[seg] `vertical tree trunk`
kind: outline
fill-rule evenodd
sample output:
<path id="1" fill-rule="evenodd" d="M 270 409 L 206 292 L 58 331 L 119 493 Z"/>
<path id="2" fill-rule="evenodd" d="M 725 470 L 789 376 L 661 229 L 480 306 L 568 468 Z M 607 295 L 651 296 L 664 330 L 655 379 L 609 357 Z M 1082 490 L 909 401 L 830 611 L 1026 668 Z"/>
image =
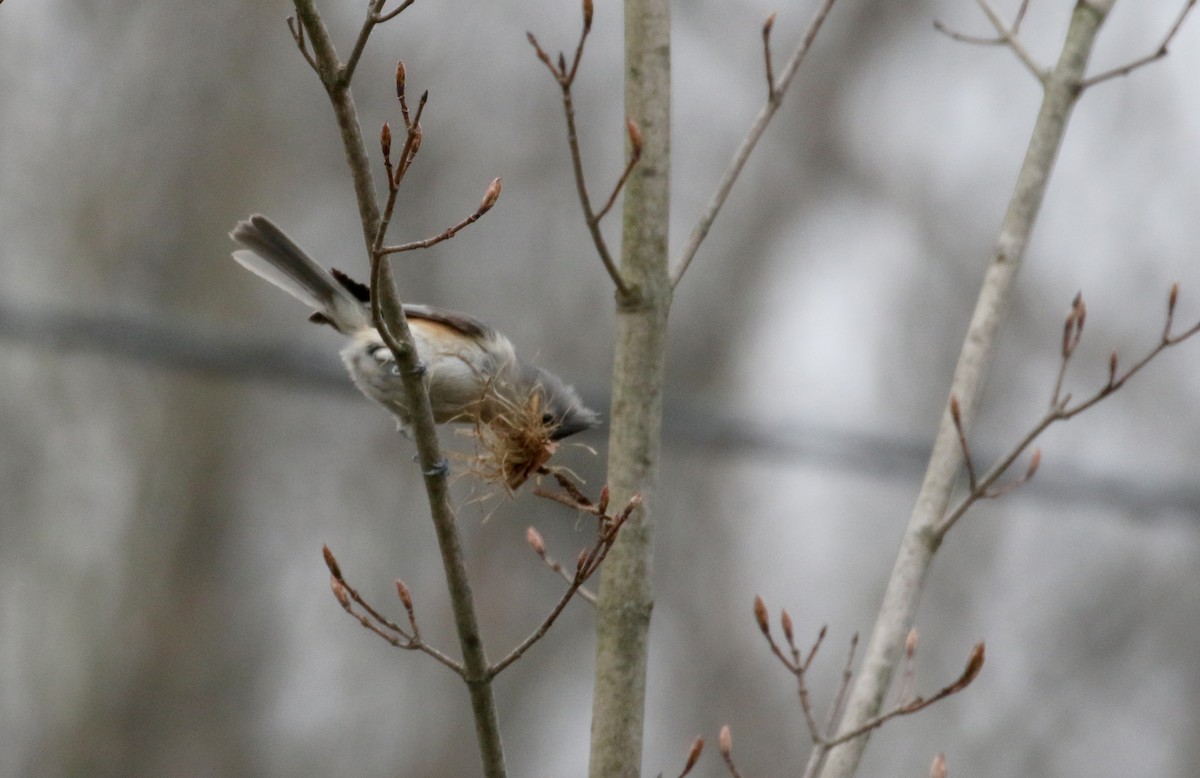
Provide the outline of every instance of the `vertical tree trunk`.
<path id="1" fill-rule="evenodd" d="M 643 152 L 625 190 L 621 271 L 630 291 L 617 299 L 617 338 L 613 374 L 608 476 L 614 504 L 620 504 L 639 492 L 646 499 L 624 527 L 605 563 L 598 604 L 598 632 L 590 768 L 591 777 L 638 776 L 641 762 L 648 635 L 652 605 L 651 583 L 653 492 L 660 449 L 662 389 L 668 314 L 671 296 L 668 269 L 670 86 L 670 18 L 667 0 L 625 0 L 625 100 L 627 116 L 637 124 L 643 135 Z"/>
<path id="2" fill-rule="evenodd" d="M 994 355 L 999 331 L 1014 293 L 1016 279 L 1072 110 L 1078 98 L 1093 44 L 1114 0 L 1082 0 L 1077 3 L 1057 67 L 1045 75 L 1044 98 L 991 261 L 987 270 L 951 385 L 951 394 L 958 399 L 964 425 L 975 417 L 975 406 Z M 965 459 L 947 406 L 943 415 L 925 478 L 901 546 L 880 610 L 838 732 L 854 731 L 879 713 L 903 653 L 905 637 L 912 626 L 926 578 L 940 540 L 935 530 L 942 520 Z M 856 773 L 869 736 L 863 735 L 831 750 L 820 776 L 848 778 Z"/>

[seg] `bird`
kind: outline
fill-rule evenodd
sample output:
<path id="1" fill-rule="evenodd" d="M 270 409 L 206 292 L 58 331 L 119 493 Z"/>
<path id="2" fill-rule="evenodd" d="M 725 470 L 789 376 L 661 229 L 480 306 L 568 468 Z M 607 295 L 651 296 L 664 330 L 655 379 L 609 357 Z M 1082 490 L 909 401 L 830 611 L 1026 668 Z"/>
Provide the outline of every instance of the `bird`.
<path id="1" fill-rule="evenodd" d="M 471 315 L 422 304 L 402 305 L 423 371 L 435 423 L 491 423 L 518 410 L 535 412 L 550 441 L 556 441 L 598 426 L 600 416 L 585 405 L 576 391 L 555 374 L 520 359 L 508 337 Z M 325 270 L 266 216 L 254 214 L 234 227 L 229 236 L 244 248 L 234 251 L 233 258 L 242 266 L 313 308 L 310 321 L 329 325 L 348 339 L 339 354 L 355 386 L 367 397 L 393 414 L 401 431 L 411 436 L 412 416 L 394 355 L 374 326 L 370 311 L 369 288 L 335 269 Z"/>

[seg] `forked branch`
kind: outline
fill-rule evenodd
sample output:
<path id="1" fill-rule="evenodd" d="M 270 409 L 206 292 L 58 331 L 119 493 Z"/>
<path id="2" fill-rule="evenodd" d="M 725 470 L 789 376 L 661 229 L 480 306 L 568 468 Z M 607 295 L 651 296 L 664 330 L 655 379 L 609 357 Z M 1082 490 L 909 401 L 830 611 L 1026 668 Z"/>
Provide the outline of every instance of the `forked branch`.
<path id="1" fill-rule="evenodd" d="M 404 583 L 398 578 L 395 583 L 398 596 L 406 612 L 409 625 L 407 629 L 387 618 L 365 600 L 358 591 L 345 580 L 339 564 L 328 546 L 323 546 L 323 556 L 331 575 L 331 589 L 340 606 L 364 627 L 397 648 L 419 651 L 430 656 L 459 675 L 465 677 L 463 666 L 440 651 L 424 642 L 420 635 L 411 594 Z M 355 603 L 363 610 L 362 614 L 354 609 Z"/>
<path id="2" fill-rule="evenodd" d="M 1179 344 L 1200 332 L 1200 322 L 1179 333 L 1174 332 L 1175 313 L 1179 295 L 1179 284 L 1172 284 L 1168 296 L 1165 321 L 1158 343 L 1131 367 L 1121 373 L 1117 353 L 1113 352 L 1109 358 L 1107 381 L 1091 395 L 1072 404 L 1073 395 L 1061 393 L 1068 366 L 1081 340 L 1088 310 L 1081 293 L 1076 296 L 1064 321 L 1060 362 L 1048 410 L 996 464 L 982 477 L 975 477 L 975 467 L 958 407 L 958 397 L 951 396 L 951 415 L 958 433 L 969 481 L 968 492 L 956 506 L 950 510 L 934 532 L 939 539 L 979 500 L 995 498 L 1031 480 L 1038 468 L 1041 460 L 1040 448 L 1034 450 L 1024 475 L 1005 484 L 996 486 L 1016 462 L 1052 424 L 1069 419 L 1087 410 L 1115 392 L 1166 349 Z"/>
<path id="3" fill-rule="evenodd" d="M 817 775 L 827 753 L 834 747 L 880 727 L 893 718 L 916 713 L 966 688 L 978 675 L 983 665 L 985 652 L 983 642 L 973 647 L 965 668 L 958 678 L 928 698 L 915 694 L 915 679 L 912 672 L 916 651 L 916 631 L 912 630 L 906 645 L 907 664 L 906 681 L 902 686 L 900 701 L 891 709 L 864 722 L 855 730 L 835 735 L 834 731 L 846 693 L 852 678 L 852 665 L 858 639 L 857 633 L 852 639 L 841 683 L 827 716 L 824 728 L 819 724 L 811 700 L 806 676 L 826 636 L 826 628 L 822 627 L 806 656 L 796 643 L 792 621 L 786 610 L 781 611 L 780 622 L 785 642 L 782 646 L 774 637 L 767 608 L 761 597 L 755 596 L 753 609 L 755 620 L 772 653 L 796 680 L 799 700 L 813 748 L 805 773 L 806 778 Z"/>
<path id="4" fill-rule="evenodd" d="M 1187 0 L 1179 15 L 1164 37 L 1157 49 L 1152 53 L 1121 66 L 1090 77 L 1084 80 L 1080 86 L 1085 89 L 1107 80 L 1129 75 L 1136 70 L 1152 63 L 1167 56 L 1170 44 L 1179 31 L 1187 16 L 1196 4 L 1197 0 Z"/>
<path id="5" fill-rule="evenodd" d="M 616 287 L 619 296 L 624 297 L 629 294 L 629 289 L 614 259 L 600 228 L 600 222 L 611 209 L 634 167 L 640 159 L 642 148 L 642 133 L 631 119 L 626 120 L 629 149 L 629 156 L 623 171 L 601 209 L 597 212 L 593 207 L 583 169 L 582 155 L 575 117 L 572 88 L 581 60 L 585 44 L 591 29 L 594 10 L 593 0 L 583 0 L 581 33 L 569 66 L 564 54 L 560 52 L 556 61 L 544 50 L 532 32 L 526 34 L 539 60 L 545 65 L 561 88 L 563 109 L 567 125 L 567 134 L 577 192 L 589 232 L 602 263 Z"/>
<path id="6" fill-rule="evenodd" d="M 736 151 L 703 212 L 672 265 L 670 273 L 672 289 L 678 285 L 732 190 L 746 163 L 769 123 L 777 111 L 801 64 L 814 43 L 815 39 L 836 0 L 823 0 L 802 40 L 794 51 L 776 81 L 771 64 L 770 35 L 776 15 L 769 16 L 762 28 L 768 90 L 768 97 Z"/>
<path id="7" fill-rule="evenodd" d="M 597 571 L 615 542 L 620 530 L 631 514 L 641 502 L 640 496 L 634 496 L 618 514 L 610 515 L 606 512 L 608 491 L 606 486 L 599 504 L 593 504 L 585 498 L 583 503 L 573 506 L 597 516 L 598 522 L 596 540 L 592 547 L 583 549 L 577 557 L 573 575 L 569 579 L 569 585 L 557 603 L 538 628 L 508 654 L 489 669 L 489 677 L 493 678 L 523 655 L 526 651 L 546 634 L 561 613 L 587 580 Z M 534 545 L 533 536 L 540 545 L 540 536 L 530 528 L 531 545 Z M 569 482 L 565 475 L 557 474 L 561 483 L 565 480 Z M 543 553 L 538 555 L 545 559 L 543 545 Z"/>
<path id="8" fill-rule="evenodd" d="M 1029 0 L 1023 0 L 1012 25 L 1008 26 L 988 0 L 977 0 L 983 12 L 997 32 L 999 37 L 989 38 L 964 34 L 952 29 L 940 21 L 934 21 L 934 28 L 957 41 L 979 45 L 1003 45 L 1008 47 L 1044 87 L 1051 71 L 1037 62 L 1019 39 L 1019 28 L 1028 8 Z M 1157 48 L 1150 54 L 1136 59 L 1126 64 L 1077 81 L 1076 87 L 1081 91 L 1104 81 L 1128 75 L 1138 69 L 1165 57 L 1169 52 L 1169 47 L 1197 0 L 1186 0 L 1178 15 Z"/>
<path id="9" fill-rule="evenodd" d="M 383 13 L 384 0 L 372 0 L 349 61 L 343 66 L 314 0 L 293 0 L 299 24 L 291 23 L 292 35 L 306 61 L 316 71 L 330 100 L 352 176 L 364 240 L 371 263 L 372 316 L 379 331 L 395 357 L 410 417 L 411 427 L 437 538 L 462 656 L 461 674 L 468 687 L 483 771 L 489 778 L 502 778 L 506 772 L 494 698 L 490 684 L 485 682 L 488 665 L 464 559 L 461 540 L 449 501 L 447 477 L 448 466 L 440 448 L 422 368 L 389 267 L 379 250 L 385 228 L 373 181 L 372 170 L 349 86 L 357 63 L 373 28 L 409 6 L 405 1 L 393 12 Z M 420 140 L 419 121 L 408 117 L 404 99 L 400 100 L 409 134 L 397 167 L 388 171 L 389 199 L 394 203 L 393 189 L 414 156 Z M 380 141 L 390 157 L 390 129 L 381 133 Z M 368 613 L 364 626 L 372 623 L 384 633 L 390 630 Z M 397 73 L 398 96 L 403 97 L 403 67 Z M 350 602 L 357 602 L 344 582 L 339 582 Z"/>

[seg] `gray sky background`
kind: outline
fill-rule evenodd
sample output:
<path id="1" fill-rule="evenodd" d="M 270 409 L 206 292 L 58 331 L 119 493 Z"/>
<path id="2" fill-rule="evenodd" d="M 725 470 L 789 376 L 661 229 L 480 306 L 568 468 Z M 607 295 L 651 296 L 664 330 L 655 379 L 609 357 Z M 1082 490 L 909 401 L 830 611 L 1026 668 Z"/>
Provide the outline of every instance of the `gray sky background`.
<path id="1" fill-rule="evenodd" d="M 306 325 L 302 307 L 229 262 L 228 229 L 251 212 L 267 212 L 322 261 L 364 274 L 355 208 L 327 101 L 288 37 L 286 3 L 6 2 L 0 5 L 0 743 L 0 775 L 477 775 L 466 696 L 450 673 L 423 657 L 398 653 L 348 620 L 330 596 L 319 548 L 327 542 L 368 598 L 391 606 L 396 576 L 409 583 L 427 637 L 453 648 L 443 584 L 410 444 L 339 376 L 336 334 Z M 957 44 L 933 30 L 932 21 L 987 35 L 986 19 L 972 3 L 841 1 L 677 295 L 672 313 L 645 774 L 677 774 L 692 738 L 730 724 L 746 775 L 795 773 L 807 750 L 791 678 L 771 658 L 750 616 L 754 593 L 790 612 L 803 639 L 830 625 L 811 685 L 820 705 L 831 697 L 851 633 L 868 632 L 919 480 L 967 318 L 1038 107 L 1039 88 L 1008 51 Z M 974 511 L 943 546 L 919 615 L 918 688 L 928 694 L 958 675 L 974 641 L 987 641 L 988 665 L 969 691 L 875 735 L 862 775 L 924 775 L 940 750 L 956 775 L 1196 776 L 1200 682 L 1198 342 L 1170 351 L 1115 398 L 1046 436 L 1036 482 Z M 531 29 L 549 50 L 573 48 L 579 20 L 575 3 L 417 3 L 374 37 L 357 75 L 356 100 L 368 136 L 396 117 L 391 78 L 396 58 L 406 61 L 411 93 L 430 90 L 421 155 L 402 196 L 392 234 L 399 241 L 432 235 L 472 211 L 493 176 L 505 179 L 497 209 L 453 240 L 397 263 L 405 298 L 467 310 L 490 322 L 605 408 L 613 298 L 575 202 L 557 88 L 524 40 Z M 1089 302 L 1088 327 L 1067 384 L 1079 396 L 1102 384 L 1113 348 L 1128 365 L 1156 342 L 1169 284 L 1181 282 L 1180 322 L 1200 318 L 1200 79 L 1200 19 L 1189 19 L 1166 60 L 1088 92 L 1076 111 L 1032 244 L 973 441 L 982 458 L 1004 451 L 1043 411 L 1054 380 L 1063 314 L 1080 288 Z M 691 0 L 674 5 L 673 246 L 679 246 L 765 95 L 759 25 L 774 10 L 777 63 L 801 35 L 813 6 Z M 568 776 L 585 772 L 591 693 L 592 613 L 580 602 L 497 686 L 511 775 Z M 456 491 L 490 653 L 497 657 L 537 625 L 562 588 L 524 546 L 525 527 L 536 524 L 556 557 L 572 559 L 590 527 L 530 497 L 477 505 L 466 481 Z M 576 93 L 589 181 L 598 198 L 621 169 L 620 8 L 600 1 Z M 1153 51 L 1182 4 L 1122 2 L 1107 23 L 1092 65 L 1098 72 Z M 1033 2 L 1022 36 L 1039 61 L 1054 61 L 1072 3 Z M 596 433 L 562 457 L 595 487 L 603 482 L 604 436 Z M 359 3 L 323 9 L 345 53 L 358 24 Z M 714 747 L 695 775 L 723 775 Z"/>

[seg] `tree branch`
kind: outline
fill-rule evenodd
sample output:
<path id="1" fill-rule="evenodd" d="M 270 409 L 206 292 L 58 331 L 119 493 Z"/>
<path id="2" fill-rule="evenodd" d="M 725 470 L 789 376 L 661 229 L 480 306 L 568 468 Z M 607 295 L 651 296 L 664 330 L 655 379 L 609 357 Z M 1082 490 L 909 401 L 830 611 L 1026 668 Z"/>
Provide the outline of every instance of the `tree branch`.
<path id="1" fill-rule="evenodd" d="M 973 505 L 980 500 L 999 496 L 1032 479 L 1038 468 L 1041 458 L 1040 450 L 1035 450 L 1025 474 L 1018 479 L 998 489 L 993 488 L 1032 444 L 1054 423 L 1068 420 L 1092 407 L 1120 389 L 1134 376 L 1166 349 L 1183 342 L 1200 332 L 1200 321 L 1180 334 L 1173 334 L 1173 321 L 1179 288 L 1177 283 L 1171 287 L 1168 297 L 1166 321 L 1158 343 L 1154 347 L 1123 374 L 1119 374 L 1117 355 L 1113 352 L 1109 365 L 1108 381 L 1089 397 L 1071 405 L 1072 396 L 1068 394 L 1060 398 L 1059 394 L 1068 363 L 1081 338 L 1086 309 L 1080 294 L 1075 298 L 1064 332 L 1064 343 L 1056 385 L 1049 409 L 1022 437 L 1003 458 L 976 482 L 973 478 L 968 493 L 955 508 L 951 510 L 935 529 L 936 536 L 941 539 Z M 969 466 L 970 460 L 964 443 L 964 452 Z"/>
<path id="2" fill-rule="evenodd" d="M 1152 54 L 1142 57 L 1124 65 L 1085 79 L 1082 83 L 1082 88 L 1086 89 L 1104 81 L 1129 75 L 1136 70 L 1152 63 L 1167 56 L 1169 45 L 1180 29 L 1187 16 L 1195 5 L 1197 0 L 1187 0 L 1179 15 L 1156 50 Z"/>
<path id="3" fill-rule="evenodd" d="M 777 111 L 799 67 L 809 50 L 836 0 L 824 0 L 814 16 L 804 37 L 786 64 L 777 83 L 769 70 L 767 75 L 770 86 L 768 98 L 735 153 L 702 214 L 673 263 L 670 278 L 671 289 L 675 288 L 683 277 L 721 209 L 766 127 Z M 774 14 L 763 27 L 764 46 L 766 62 L 770 65 L 769 36 Z"/>
<path id="4" fill-rule="evenodd" d="M 470 695 L 483 771 L 490 778 L 502 778 L 506 771 L 494 698 L 487 674 L 489 665 L 479 627 L 455 517 L 449 502 L 446 461 L 441 453 L 423 371 L 388 264 L 376 250 L 382 222 L 369 163 L 349 84 L 354 69 L 343 68 L 314 0 L 292 0 L 312 47 L 316 68 L 334 110 L 354 184 L 365 244 L 371 260 L 372 319 L 395 357 L 410 415 L 410 421 L 442 560 L 463 659 L 463 675 Z M 363 29 L 368 33 L 383 2 L 373 0 Z M 402 84 L 403 68 L 398 69 L 398 87 Z M 401 164 L 407 164 L 408 157 L 402 157 Z M 394 184 L 389 173 L 389 187 Z"/>
<path id="5" fill-rule="evenodd" d="M 600 220 L 608 213 L 641 155 L 641 134 L 632 120 L 627 120 L 627 128 L 630 144 L 630 153 L 626 166 L 605 205 L 599 212 L 593 210 L 585 178 L 573 103 L 572 86 L 578 70 L 587 37 L 590 32 L 594 10 L 592 0 L 584 0 L 581 31 L 571 66 L 566 66 L 565 57 L 560 53 L 557 65 L 542 47 L 532 32 L 527 32 L 527 37 L 539 60 L 543 62 L 560 87 L 567 130 L 567 135 L 577 193 L 589 232 L 602 263 L 613 282 L 619 297 L 626 297 L 629 293 L 628 286 L 618 269 L 600 229 Z"/>
<path id="6" fill-rule="evenodd" d="M 988 367 L 992 363 L 1000 326 L 1009 307 L 1018 274 L 1072 110 L 1078 98 L 1088 59 L 1111 3 L 1092 0 L 1076 4 L 1059 61 L 1047 79 L 1041 109 L 986 273 L 951 383 L 950 394 L 958 399 L 963 428 L 969 428 Z M 922 487 L 908 525 L 861 666 L 837 732 L 851 736 L 831 751 L 821 774 L 827 778 L 851 778 L 867 745 L 867 724 L 878 717 L 897 666 L 903 655 L 905 637 L 911 628 L 930 566 L 941 539 L 936 530 L 945 516 L 955 482 L 965 461 L 958 433 L 948 406 L 943 415 Z"/>

